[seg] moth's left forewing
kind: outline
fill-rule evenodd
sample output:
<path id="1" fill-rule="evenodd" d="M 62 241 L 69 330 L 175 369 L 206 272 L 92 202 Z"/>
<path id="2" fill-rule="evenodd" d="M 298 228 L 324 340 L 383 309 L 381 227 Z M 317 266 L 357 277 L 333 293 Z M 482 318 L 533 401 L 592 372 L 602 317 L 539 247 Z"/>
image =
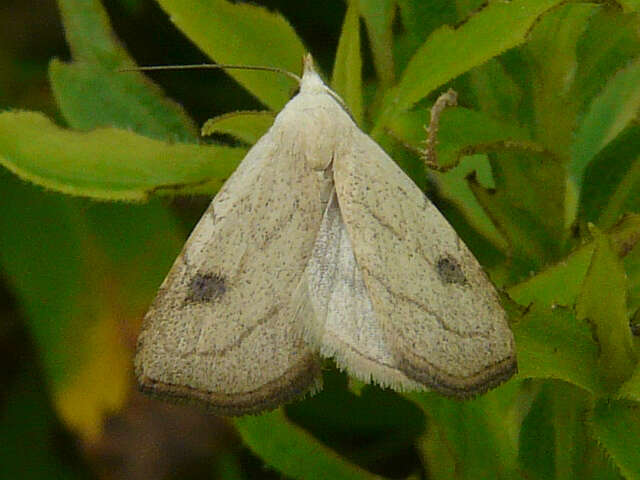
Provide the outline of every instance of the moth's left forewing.
<path id="1" fill-rule="evenodd" d="M 136 354 L 136 375 L 142 390 L 161 396 L 202 403 L 216 413 L 227 415 L 254 413 L 274 407 L 318 386 L 319 367 L 316 355 L 303 341 L 295 317 L 298 308 L 293 295 L 301 281 L 333 186 L 332 178 L 323 170 L 331 161 L 331 153 L 314 144 L 318 126 L 312 115 L 305 114 L 309 105 L 313 106 L 313 98 L 300 94 L 288 103 L 269 130 L 248 153 L 243 161 L 212 202 L 193 232 L 162 286 L 145 319 Z"/>
<path id="2" fill-rule="evenodd" d="M 333 161 L 334 179 L 340 210 L 375 311 L 400 368 L 410 379 L 446 394 L 463 397 L 483 392 L 510 377 L 516 370 L 514 341 L 495 289 L 472 254 L 446 220 L 423 193 L 370 137 L 358 130 L 350 144 L 342 144 Z"/>

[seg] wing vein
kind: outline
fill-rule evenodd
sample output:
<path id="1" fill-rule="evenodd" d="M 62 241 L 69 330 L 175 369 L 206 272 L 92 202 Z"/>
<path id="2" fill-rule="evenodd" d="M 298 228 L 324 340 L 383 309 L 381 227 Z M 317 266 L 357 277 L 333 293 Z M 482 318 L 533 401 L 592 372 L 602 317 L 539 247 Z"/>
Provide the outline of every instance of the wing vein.
<path id="1" fill-rule="evenodd" d="M 429 315 L 433 316 L 443 330 L 454 334 L 462 338 L 490 338 L 490 336 L 481 332 L 471 333 L 461 332 L 450 327 L 444 320 L 425 305 L 417 300 L 410 297 L 402 293 L 397 292 L 391 289 L 381 276 L 374 273 L 368 268 L 360 264 L 360 268 L 369 276 L 377 280 L 385 289 L 392 298 L 397 298 L 414 305 Z"/>

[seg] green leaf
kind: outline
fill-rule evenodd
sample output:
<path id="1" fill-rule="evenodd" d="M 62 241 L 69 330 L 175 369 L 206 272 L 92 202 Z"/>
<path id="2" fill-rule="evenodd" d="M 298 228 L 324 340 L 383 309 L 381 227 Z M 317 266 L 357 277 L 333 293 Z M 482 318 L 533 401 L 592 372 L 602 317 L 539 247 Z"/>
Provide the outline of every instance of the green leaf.
<path id="1" fill-rule="evenodd" d="M 579 295 L 596 246 L 594 241 L 582 245 L 562 260 L 521 283 L 509 287 L 507 291 L 510 297 L 523 306 L 527 306 L 533 303 L 549 308 L 554 308 L 558 306 L 572 307 L 576 302 Z M 608 232 L 616 255 L 621 256 L 628 256 L 629 252 L 634 250 L 640 235 L 640 216 L 630 215 Z M 640 267 L 637 275 L 632 275 L 633 258 L 626 258 L 632 261 L 627 269 L 630 281 L 637 278 L 640 284 Z"/>
<path id="2" fill-rule="evenodd" d="M 120 73 L 108 70 L 101 66 L 75 63 L 66 64 L 54 59 L 49 65 L 49 77 L 56 100 L 65 119 L 70 126 L 79 130 L 89 130 L 99 127 L 113 126 L 133 131 L 154 139 L 195 143 L 198 139 L 197 131 L 193 122 L 179 106 L 165 98 L 159 88 L 141 76 L 139 72 Z"/>
<path id="3" fill-rule="evenodd" d="M 456 454 L 450 446 L 445 432 L 434 424 L 432 424 L 425 435 L 419 441 L 418 446 L 421 452 L 425 466 L 425 470 L 427 470 L 432 478 L 439 479 L 456 479 Z"/>
<path id="4" fill-rule="evenodd" d="M 58 7 L 65 27 L 65 35 L 74 60 L 84 63 L 101 64 L 114 69 L 131 62 L 131 59 L 126 51 L 117 41 L 111 28 L 107 14 L 99 0 L 57 0 Z"/>
<path id="5" fill-rule="evenodd" d="M 453 24 L 459 19 L 456 10 L 456 3 L 448 0 L 432 0 L 428 2 L 421 0 L 397 0 L 402 25 L 409 38 L 408 42 L 402 46 L 411 54 L 414 54 L 417 49 L 426 39 L 431 32 L 443 24 Z"/>
<path id="6" fill-rule="evenodd" d="M 565 244 L 564 214 L 563 210 L 565 189 L 565 171 L 560 162 L 552 156 L 525 151 L 519 152 L 515 150 L 490 155 L 495 187 L 491 190 L 484 189 L 474 178 L 470 178 L 469 184 L 477 199 L 508 243 L 512 263 L 510 283 L 519 279 L 559 259 L 564 252 Z"/>
<path id="7" fill-rule="evenodd" d="M 608 5 L 603 5 L 591 18 L 589 26 L 578 43 L 577 50 L 578 61 L 571 95 L 580 101 L 580 113 L 584 114 L 591 102 L 603 89 L 607 83 L 616 73 L 624 68 L 635 58 L 640 54 L 640 37 L 637 33 L 638 23 L 637 15 L 633 14 L 623 15 L 618 9 Z"/>
<path id="8" fill-rule="evenodd" d="M 6 112 L 0 114 L 0 164 L 22 178 L 51 189 L 74 195 L 113 200 L 143 200 L 152 192 L 192 192 L 211 193 L 216 191 L 224 180 L 230 175 L 245 153 L 244 149 L 227 147 L 168 143 L 143 137 L 127 131 L 110 128 L 97 129 L 90 132 L 78 132 L 62 129 L 41 114 L 28 112 Z"/>
<path id="9" fill-rule="evenodd" d="M 477 105 L 488 115 L 502 122 L 502 125 L 512 129 L 517 125 L 518 111 L 522 109 L 523 93 L 521 88 L 505 69 L 503 64 L 495 57 L 475 68 L 469 72 L 470 80 Z M 530 139 L 528 132 L 525 138 Z"/>
<path id="10" fill-rule="evenodd" d="M 578 320 L 571 309 L 560 307 L 548 308 L 534 303 L 523 317 L 512 326 L 518 350 L 518 374 L 520 378 L 560 379 L 599 395 L 603 390 L 599 375 L 598 346 L 593 340 L 589 326 L 584 320 Z"/>
<path id="11" fill-rule="evenodd" d="M 520 433 L 519 459 L 523 469 L 526 473 L 526 478 L 534 478 L 547 479 L 556 478 L 555 469 L 554 418 L 549 389 L 544 386 L 534 400 L 526 416 L 523 421 Z"/>
<path id="12" fill-rule="evenodd" d="M 580 190 L 583 181 L 584 171 L 595 155 L 614 139 L 637 115 L 640 104 L 640 59 L 638 59 L 610 79 L 606 86 L 592 102 L 576 133 L 569 170 L 571 179 Z"/>
<path id="13" fill-rule="evenodd" d="M 640 152 L 637 147 L 640 143 L 640 126 L 633 125 L 628 128 L 600 151 L 587 167 L 584 174 L 584 180 L 580 194 L 579 216 L 582 221 L 595 223 L 601 228 L 609 228 L 626 212 L 633 212 L 640 213 L 640 164 Z"/>
<path id="14" fill-rule="evenodd" d="M 519 456 L 527 478 L 547 479 L 552 478 L 596 478 L 590 476 L 591 466 L 584 461 L 588 451 L 584 418 L 591 402 L 589 397 L 583 391 L 563 382 L 546 382 L 541 388 L 523 422 L 520 434 L 520 449 Z"/>
<path id="15" fill-rule="evenodd" d="M 540 19 L 533 30 L 526 49 L 534 66 L 532 70 L 533 102 L 535 121 L 535 138 L 563 159 L 568 158 L 578 104 L 577 99 L 571 96 L 570 91 L 577 66 L 576 44 L 596 8 L 596 4 L 580 3 L 571 4 L 561 6 Z"/>
<path id="16" fill-rule="evenodd" d="M 50 62 L 49 76 L 55 98 L 65 119 L 74 129 L 87 130 L 102 126 L 115 126 L 161 140 L 196 142 L 198 137 L 195 126 L 181 106 L 166 98 L 162 90 L 139 72 L 118 72 L 117 69 L 135 67 L 134 62 L 115 37 L 110 27 L 107 15 L 99 1 L 59 0 L 61 15 L 66 28 L 65 33 L 74 58 L 73 63 L 67 64 L 55 59 Z"/>
<path id="17" fill-rule="evenodd" d="M 608 456 L 626 479 L 640 479 L 640 457 L 638 453 L 638 438 L 640 438 L 640 406 L 636 402 L 602 399 L 596 405 L 590 422 L 594 435 L 598 442 L 605 450 Z"/>
<path id="18" fill-rule="evenodd" d="M 395 0 L 352 0 L 358 2 L 359 11 L 364 20 L 367 30 L 375 68 L 382 92 L 394 83 L 394 79 L 393 42 L 393 25 L 395 6 Z"/>
<path id="19" fill-rule="evenodd" d="M 258 416 L 245 416 L 235 420 L 235 424 L 245 444 L 271 467 L 292 478 L 303 479 L 373 479 L 378 477 L 350 463 L 316 440 L 304 430 L 294 424 L 286 418 L 281 409 Z"/>
<path id="20" fill-rule="evenodd" d="M 357 124 L 362 126 L 363 116 L 362 91 L 362 66 L 360 32 L 360 23 L 356 0 L 349 2 L 345 16 L 334 64 L 331 85 L 333 90 L 340 95 L 345 102 Z"/>
<path id="21" fill-rule="evenodd" d="M 624 258 L 624 267 L 627 278 L 628 293 L 627 304 L 629 314 L 632 315 L 640 308 L 640 247 L 638 246 L 640 242 L 640 214 L 626 214 L 609 232 L 612 245 L 617 255 Z"/>
<path id="22" fill-rule="evenodd" d="M 622 6 L 625 13 L 636 12 L 640 10 L 640 0 L 618 0 L 618 3 Z"/>
<path id="23" fill-rule="evenodd" d="M 487 4 L 482 0 L 456 0 L 455 5 L 458 13 L 463 19 L 471 15 L 475 12 L 483 8 Z"/>
<path id="24" fill-rule="evenodd" d="M 549 267 L 532 277 L 508 288 L 507 292 L 512 299 L 524 306 L 528 306 L 532 303 L 549 308 L 560 306 L 570 307 L 574 305 L 581 288 L 583 281 L 591 261 L 595 247 L 595 243 L 591 242 L 582 246 L 561 261 Z"/>
<path id="25" fill-rule="evenodd" d="M 306 49 L 292 27 L 280 14 L 272 12 L 263 7 L 243 2 L 234 3 L 224 0 L 157 0 L 179 29 L 213 60 L 219 63 L 247 65 L 263 65 L 277 67 L 296 73 L 300 71 L 303 57 Z M 291 80 L 283 75 L 272 75 L 261 72 L 231 70 L 227 73 L 234 78 L 258 99 L 274 111 L 279 111 L 289 99 Z"/>
<path id="26" fill-rule="evenodd" d="M 629 312 L 634 312 L 640 308 L 640 247 L 636 246 L 630 250 L 628 255 L 625 257 L 624 262 L 625 270 L 627 274 L 629 298 L 628 299 Z"/>
<path id="27" fill-rule="evenodd" d="M 524 212 L 534 222 L 535 227 L 528 231 L 531 244 L 543 249 L 540 259 L 555 259 L 563 252 L 566 233 L 563 218 L 563 208 L 566 184 L 565 169 L 557 158 L 547 153 L 535 153 L 525 145 L 519 152 L 517 143 L 512 152 L 507 151 L 490 155 L 492 170 L 497 194 L 503 194 L 511 207 Z"/>
<path id="28" fill-rule="evenodd" d="M 230 135 L 241 141 L 251 145 L 257 142 L 267 131 L 273 123 L 275 116 L 272 112 L 264 111 L 237 111 L 221 115 L 206 121 L 201 130 L 202 137 L 214 134 L 225 134 Z"/>
<path id="29" fill-rule="evenodd" d="M 430 421 L 430 426 L 421 446 L 425 455 L 434 452 L 432 436 L 439 438 L 441 443 L 440 447 L 445 451 L 447 456 L 451 455 L 455 463 L 455 474 L 450 478 L 459 479 L 477 479 L 481 478 L 502 479 L 517 478 L 517 418 L 520 406 L 517 399 L 518 387 L 517 382 L 510 382 L 479 397 L 462 402 L 449 399 L 433 393 L 407 395 L 423 408 Z M 440 458 L 425 457 L 425 461 L 430 471 L 432 463 L 438 466 Z"/>
<path id="30" fill-rule="evenodd" d="M 634 401 L 640 403 L 640 364 L 637 364 L 631 377 L 628 381 L 625 382 L 617 393 L 617 396 L 623 399 L 633 400 Z"/>
<path id="31" fill-rule="evenodd" d="M 560 0 L 515 0 L 508 3 L 494 2 L 478 13 L 470 17 L 468 21 L 455 30 L 448 26 L 441 27 L 432 34 L 412 58 L 404 72 L 398 85 L 387 94 L 384 102 L 385 108 L 378 120 L 373 134 L 377 136 L 385 125 L 398 113 L 408 109 L 431 92 L 448 81 L 523 42 L 530 28 L 542 14 L 560 2 Z"/>
<path id="32" fill-rule="evenodd" d="M 630 376 L 636 361 L 627 313 L 626 302 L 627 289 L 625 273 L 621 261 L 614 251 L 607 236 L 594 227 L 592 230 L 595 242 L 595 250 L 576 305 L 577 318 L 588 321 L 592 326 L 596 340 L 600 348 L 600 357 L 601 369 L 609 388 L 615 388 Z"/>
<path id="33" fill-rule="evenodd" d="M 624 216 L 618 223 L 607 232 L 610 236 L 611 246 L 619 257 L 629 258 L 629 254 L 637 251 L 636 247 L 640 241 L 640 214 L 630 213 Z"/>

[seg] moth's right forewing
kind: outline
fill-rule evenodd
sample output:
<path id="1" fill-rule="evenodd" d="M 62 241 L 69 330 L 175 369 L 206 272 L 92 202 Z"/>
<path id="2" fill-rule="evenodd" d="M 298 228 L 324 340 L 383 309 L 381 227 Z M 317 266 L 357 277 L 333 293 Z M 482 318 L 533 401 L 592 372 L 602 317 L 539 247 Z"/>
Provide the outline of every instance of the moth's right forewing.
<path id="1" fill-rule="evenodd" d="M 340 210 L 375 311 L 400 368 L 409 378 L 446 394 L 463 397 L 480 393 L 508 378 L 515 372 L 516 366 L 513 337 L 494 288 L 469 250 L 444 218 L 418 188 L 373 140 L 359 131 L 353 141 L 337 154 L 334 163 L 334 179 Z"/>
<path id="2" fill-rule="evenodd" d="M 145 319 L 136 357 L 136 374 L 143 389 L 161 395 L 199 401 L 208 405 L 213 411 L 224 414 L 242 414 L 276 406 L 314 387 L 319 373 L 317 359 L 302 341 L 299 329 L 294 323 L 297 306 L 292 301 L 312 249 L 332 185 L 332 179 L 318 172 L 305 157 L 306 125 L 303 117 L 296 122 L 298 106 L 294 98 L 279 115 L 270 131 L 255 145 L 213 201 L 194 230 L 163 284 Z"/>

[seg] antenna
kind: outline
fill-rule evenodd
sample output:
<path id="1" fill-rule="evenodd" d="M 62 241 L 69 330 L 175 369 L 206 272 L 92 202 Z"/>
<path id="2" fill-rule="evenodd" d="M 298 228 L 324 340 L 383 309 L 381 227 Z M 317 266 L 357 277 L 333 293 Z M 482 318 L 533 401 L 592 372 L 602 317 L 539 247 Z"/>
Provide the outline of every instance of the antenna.
<path id="1" fill-rule="evenodd" d="M 265 71 L 283 74 L 299 83 L 301 82 L 301 78 L 299 76 L 288 71 L 277 67 L 244 65 L 226 64 L 185 64 L 187 65 L 151 66 L 143 66 L 118 69 L 117 72 L 148 71 L 175 70 L 206 69 L 237 69 L 244 70 Z"/>

